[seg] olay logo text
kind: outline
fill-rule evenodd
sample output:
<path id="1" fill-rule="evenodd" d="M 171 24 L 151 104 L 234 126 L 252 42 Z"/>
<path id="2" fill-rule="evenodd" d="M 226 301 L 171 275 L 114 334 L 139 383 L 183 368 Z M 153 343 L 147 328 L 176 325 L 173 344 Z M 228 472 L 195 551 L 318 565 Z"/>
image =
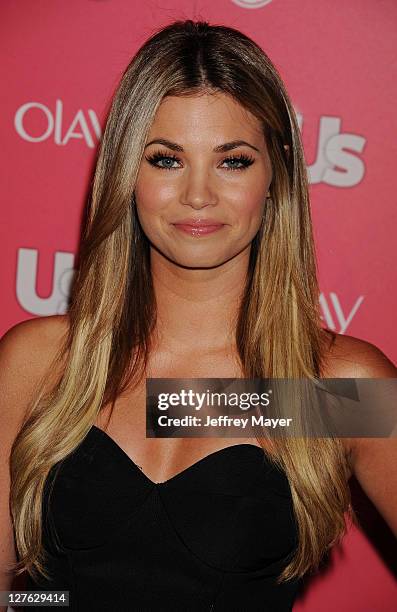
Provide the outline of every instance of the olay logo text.
<path id="1" fill-rule="evenodd" d="M 29 142 L 36 143 L 40 143 L 51 137 L 55 144 L 62 146 L 68 144 L 71 139 L 78 139 L 83 140 L 88 147 L 94 148 L 101 137 L 101 128 L 95 111 L 91 109 L 84 111 L 80 109 L 76 112 L 71 122 L 65 125 L 63 118 L 63 104 L 61 100 L 56 100 L 55 106 L 54 110 L 39 102 L 29 102 L 22 105 L 15 114 L 14 123 L 15 128 L 20 137 Z M 29 132 L 29 120 L 37 113 L 41 113 L 40 124 L 44 118 L 44 126 L 42 131 L 39 135 L 34 135 Z"/>

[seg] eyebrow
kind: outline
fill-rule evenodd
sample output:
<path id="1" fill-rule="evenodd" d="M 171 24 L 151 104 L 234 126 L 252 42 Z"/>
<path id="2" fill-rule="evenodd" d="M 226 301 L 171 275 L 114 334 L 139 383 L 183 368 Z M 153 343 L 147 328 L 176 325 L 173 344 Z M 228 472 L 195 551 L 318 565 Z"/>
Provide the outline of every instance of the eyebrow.
<path id="1" fill-rule="evenodd" d="M 216 146 L 212 151 L 216 153 L 220 152 L 222 153 L 227 152 L 240 146 L 247 146 L 259 152 L 259 149 L 247 142 L 243 140 L 235 140 Z M 184 150 L 182 146 L 176 143 L 166 139 L 158 138 L 151 141 L 145 145 L 145 148 L 152 144 L 161 144 L 169 148 L 174 151 L 184 152 Z"/>

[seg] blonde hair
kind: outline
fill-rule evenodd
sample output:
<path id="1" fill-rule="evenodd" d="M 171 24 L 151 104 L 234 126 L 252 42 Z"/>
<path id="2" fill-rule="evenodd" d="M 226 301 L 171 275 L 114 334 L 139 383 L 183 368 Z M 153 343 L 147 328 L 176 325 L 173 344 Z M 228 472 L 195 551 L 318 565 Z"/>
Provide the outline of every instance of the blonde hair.
<path id="1" fill-rule="evenodd" d="M 285 377 L 313 379 L 321 375 L 326 347 L 318 307 L 319 293 L 304 153 L 294 109 L 277 70 L 263 50 L 247 36 L 233 28 L 188 20 L 175 22 L 155 32 L 136 53 L 124 73 L 114 97 L 100 147 L 90 201 L 84 223 L 69 311 L 69 330 L 53 365 L 65 364 L 55 383 L 32 400 L 26 419 L 12 446 L 10 503 L 19 561 L 14 567 L 17 574 L 26 570 L 33 576 L 47 575 L 42 539 L 42 496 L 50 468 L 70 454 L 82 441 L 107 403 L 113 403 L 128 384 L 138 384 L 145 374 L 156 317 L 156 307 L 149 260 L 149 243 L 139 224 L 134 205 L 134 187 L 148 133 L 158 107 L 165 96 L 183 96 L 222 92 L 229 95 L 261 121 L 272 165 L 273 177 L 263 223 L 252 243 L 247 281 L 236 326 L 236 341 L 245 378 Z M 345 453 L 339 438 L 290 438 L 273 440 L 272 461 L 287 473 L 299 537 L 298 549 L 279 577 L 279 582 L 297 577 L 317 568 L 325 552 L 343 537 L 346 529 L 345 512 L 352 518 Z"/>

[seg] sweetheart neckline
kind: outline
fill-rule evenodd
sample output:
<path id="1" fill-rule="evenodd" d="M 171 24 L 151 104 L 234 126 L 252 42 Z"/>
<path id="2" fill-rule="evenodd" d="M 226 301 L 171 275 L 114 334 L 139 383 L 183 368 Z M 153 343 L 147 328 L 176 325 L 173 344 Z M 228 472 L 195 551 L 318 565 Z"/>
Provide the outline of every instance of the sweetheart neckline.
<path id="1" fill-rule="evenodd" d="M 187 477 L 190 473 L 192 471 L 205 462 L 218 455 L 231 449 L 240 449 L 243 447 L 250 447 L 256 451 L 255 452 L 259 451 L 264 457 L 267 457 L 262 447 L 249 443 L 241 443 L 230 445 L 214 451 L 203 457 L 186 468 L 170 477 L 164 481 L 156 482 L 149 478 L 145 473 L 131 457 L 127 453 L 106 431 L 95 425 L 94 424 L 88 433 L 95 432 L 102 434 L 103 438 L 109 441 L 113 446 L 133 467 L 151 486 L 156 487 L 173 483 L 176 480 L 180 478 Z"/>

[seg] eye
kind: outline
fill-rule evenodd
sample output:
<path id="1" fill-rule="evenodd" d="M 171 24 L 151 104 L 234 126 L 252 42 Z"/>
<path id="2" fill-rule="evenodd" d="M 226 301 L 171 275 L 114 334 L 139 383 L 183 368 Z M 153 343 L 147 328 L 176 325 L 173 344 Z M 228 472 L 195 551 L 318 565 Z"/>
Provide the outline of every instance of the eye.
<path id="1" fill-rule="evenodd" d="M 243 154 L 241 154 L 237 156 L 230 156 L 224 159 L 223 163 L 227 162 L 231 162 L 235 163 L 236 162 L 242 164 L 241 166 L 232 166 L 226 169 L 231 170 L 241 170 L 246 168 L 254 163 L 254 159 L 251 157 L 247 156 Z"/>
<path id="2" fill-rule="evenodd" d="M 149 156 L 145 159 L 153 166 L 160 169 L 171 170 L 175 170 L 179 168 L 171 166 L 175 162 L 180 162 L 179 158 L 174 155 L 166 155 L 158 151 Z M 255 160 L 253 158 L 243 154 L 233 156 L 229 156 L 223 159 L 222 163 L 231 163 L 232 165 L 226 168 L 228 171 L 243 170 L 253 164 Z M 159 163 L 165 161 L 165 165 L 158 165 Z"/>
<path id="3" fill-rule="evenodd" d="M 156 152 L 146 158 L 149 163 L 156 168 L 160 168 L 162 170 L 175 170 L 178 168 L 173 168 L 171 164 L 176 161 L 178 162 L 180 161 L 176 155 L 165 155 L 159 151 Z M 159 166 L 158 163 L 165 160 L 166 162 L 164 166 Z"/>
<path id="4" fill-rule="evenodd" d="M 150 156 L 146 157 L 147 161 L 153 166 L 161 169 L 172 170 L 176 169 L 169 165 L 161 166 L 157 165 L 159 161 L 167 160 L 171 160 L 172 162 L 176 161 L 180 161 L 176 156 L 172 155 L 164 155 L 164 154 L 160 152 L 156 152 Z"/>

